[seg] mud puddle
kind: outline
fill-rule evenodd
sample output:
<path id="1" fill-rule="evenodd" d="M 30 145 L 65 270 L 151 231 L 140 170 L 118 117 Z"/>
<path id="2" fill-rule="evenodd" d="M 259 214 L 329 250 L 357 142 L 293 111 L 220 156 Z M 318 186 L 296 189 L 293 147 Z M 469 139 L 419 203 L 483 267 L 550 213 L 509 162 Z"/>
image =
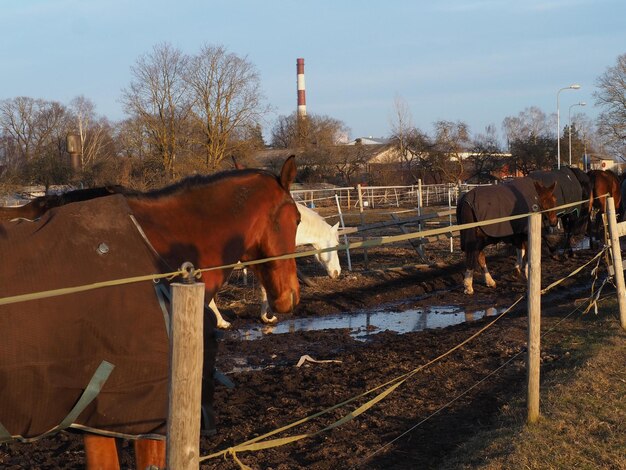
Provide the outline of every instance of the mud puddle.
<path id="1" fill-rule="evenodd" d="M 450 326 L 465 322 L 478 320 L 486 316 L 494 316 L 504 310 L 492 307 L 483 310 L 467 311 L 461 306 L 433 306 L 424 308 L 396 311 L 385 309 L 325 316 L 320 318 L 301 318 L 287 319 L 274 326 L 256 326 L 232 331 L 240 340 L 256 340 L 268 335 L 273 335 L 293 333 L 300 331 L 313 331 L 333 329 L 349 329 L 352 337 L 356 339 L 365 341 L 372 335 L 388 330 L 400 334 Z"/>

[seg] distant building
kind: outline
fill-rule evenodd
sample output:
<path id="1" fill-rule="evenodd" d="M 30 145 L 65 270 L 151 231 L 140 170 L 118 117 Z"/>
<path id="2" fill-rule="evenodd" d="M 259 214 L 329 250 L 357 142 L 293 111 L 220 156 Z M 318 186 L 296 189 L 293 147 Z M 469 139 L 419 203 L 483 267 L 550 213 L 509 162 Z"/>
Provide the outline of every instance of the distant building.
<path id="1" fill-rule="evenodd" d="M 346 145 L 386 145 L 390 143 L 390 139 L 380 138 L 375 138 L 371 136 L 367 137 L 359 137 L 352 141 L 346 143 Z"/>

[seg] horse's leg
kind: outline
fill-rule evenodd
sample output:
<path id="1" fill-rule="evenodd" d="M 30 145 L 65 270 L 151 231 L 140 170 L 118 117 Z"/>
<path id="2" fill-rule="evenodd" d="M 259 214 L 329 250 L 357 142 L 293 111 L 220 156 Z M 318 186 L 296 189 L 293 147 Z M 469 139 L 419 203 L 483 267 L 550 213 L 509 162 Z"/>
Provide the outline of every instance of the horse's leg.
<path id="1" fill-rule="evenodd" d="M 522 270 L 524 266 L 524 261 L 525 251 L 523 246 L 519 247 L 516 247 L 516 257 L 515 270 L 517 274 L 521 279 L 522 276 Z"/>
<path id="2" fill-rule="evenodd" d="M 164 469 L 166 465 L 166 441 L 162 440 L 148 439 L 137 439 L 134 443 L 136 466 L 136 470 L 144 470 L 148 469 L 153 470 Z"/>
<path id="3" fill-rule="evenodd" d="M 490 274 L 488 270 L 486 262 L 486 258 L 482 249 L 478 254 L 478 263 L 482 270 L 484 275 L 485 284 L 489 287 L 496 287 L 496 283 Z"/>
<path id="4" fill-rule="evenodd" d="M 118 470 L 120 469 L 117 451 L 116 442 L 114 438 L 87 433 L 85 433 L 83 438 L 86 458 L 86 466 L 87 470 Z"/>
<path id="5" fill-rule="evenodd" d="M 221 329 L 228 329 L 231 325 L 229 322 L 224 319 L 222 315 L 217 306 L 214 298 L 212 298 L 209 304 L 209 307 L 213 312 L 216 318 L 217 323 L 217 327 Z"/>
<path id="6" fill-rule="evenodd" d="M 261 319 L 263 323 L 267 324 L 271 324 L 276 323 L 278 319 L 275 315 L 268 316 L 268 311 L 271 314 L 268 301 L 266 289 L 261 285 L 261 295 L 262 299 L 261 308 Z"/>
<path id="7" fill-rule="evenodd" d="M 514 244 L 516 251 L 517 257 L 515 267 L 516 273 L 521 279 L 522 277 L 527 278 L 528 271 L 527 260 L 527 241 L 519 238 L 514 238 Z"/>
<path id="8" fill-rule="evenodd" d="M 203 341 L 204 351 L 202 381 L 201 394 L 201 435 L 206 436 L 214 435 L 216 432 L 214 408 L 213 407 L 213 399 L 215 383 L 214 377 L 215 369 L 215 361 L 218 347 L 215 326 L 210 320 L 203 323 Z"/>
<path id="9" fill-rule="evenodd" d="M 474 294 L 473 285 L 473 269 L 466 269 L 465 273 L 464 274 L 463 284 L 464 288 L 464 293 L 470 295 Z"/>
<path id="10" fill-rule="evenodd" d="M 461 248 L 465 254 L 465 262 L 466 268 L 463 281 L 464 293 L 471 296 L 474 293 L 473 286 L 473 273 L 477 266 L 477 253 L 481 247 L 479 243 L 477 229 L 461 230 Z M 462 203 L 457 210 L 457 219 L 464 223 L 468 221 L 475 221 L 472 211 L 466 204 Z"/>

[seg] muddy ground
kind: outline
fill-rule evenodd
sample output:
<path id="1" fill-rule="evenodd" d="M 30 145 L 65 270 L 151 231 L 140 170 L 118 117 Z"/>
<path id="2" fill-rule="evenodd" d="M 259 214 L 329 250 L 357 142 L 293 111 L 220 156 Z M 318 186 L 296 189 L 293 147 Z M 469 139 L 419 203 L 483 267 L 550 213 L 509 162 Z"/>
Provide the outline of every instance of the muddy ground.
<path id="1" fill-rule="evenodd" d="M 236 386 L 232 389 L 218 384 L 215 396 L 217 435 L 201 439 L 201 455 L 209 455 L 307 417 L 357 396 L 421 366 L 472 336 L 496 317 L 491 316 L 450 327 L 402 334 L 372 330 L 367 340 L 353 338 L 348 329 L 269 334 L 250 342 L 237 330 L 251 327 L 263 331 L 258 319 L 257 291 L 243 285 L 242 275 L 235 275 L 218 299 L 223 312 L 234 324 L 220 341 L 217 366 Z M 449 453 L 482 428 L 494 427 L 502 410 L 524 396 L 526 327 L 524 301 L 482 334 L 441 361 L 422 369 L 369 411 L 342 426 L 283 446 L 236 455 L 244 463 L 255 469 L 340 469 L 346 468 L 391 469 L 438 468 Z M 367 270 L 362 250 L 351 253 L 353 272 L 347 271 L 345 253 L 341 253 L 343 272 L 339 281 L 326 278 L 322 269 L 310 257 L 298 260 L 300 270 L 314 282 L 311 286 L 303 285 L 301 303 L 293 315 L 281 316 L 279 321 L 288 322 L 290 318 L 314 317 L 372 309 L 405 310 L 431 306 L 462 306 L 468 313 L 494 307 L 504 309 L 525 293 L 526 283 L 513 274 L 513 252 L 502 244 L 487 250 L 490 269 L 499 284 L 495 289 L 486 288 L 477 277 L 474 296 L 464 295 L 461 288 L 463 265 L 458 247 L 450 254 L 447 240 L 427 248 L 430 266 L 426 266 L 407 242 L 369 250 Z M 85 460 L 79 435 L 63 433 L 33 444 L 13 444 L 0 446 L 1 468 L 83 468 Z M 544 295 L 542 329 L 549 329 L 582 304 L 581 300 L 588 296 L 592 279 L 590 267 Z M 543 343 L 543 372 L 569 366 L 569 354 L 561 340 L 573 334 L 584 334 L 584 327 L 602 328 L 577 312 L 559 325 Z M 542 285 L 548 285 L 591 259 L 597 251 L 581 250 L 573 257 L 543 257 Z M 283 437 L 320 431 L 377 394 L 370 395 L 274 437 Z M 203 461 L 201 469 L 239 469 L 230 456 Z M 132 453 L 128 443 L 119 443 L 124 468 L 132 467 Z M 304 354 L 323 363 L 309 362 L 298 368 L 297 363 Z M 483 379 L 504 365 L 496 374 Z M 604 278 L 603 263 L 599 277 Z"/>

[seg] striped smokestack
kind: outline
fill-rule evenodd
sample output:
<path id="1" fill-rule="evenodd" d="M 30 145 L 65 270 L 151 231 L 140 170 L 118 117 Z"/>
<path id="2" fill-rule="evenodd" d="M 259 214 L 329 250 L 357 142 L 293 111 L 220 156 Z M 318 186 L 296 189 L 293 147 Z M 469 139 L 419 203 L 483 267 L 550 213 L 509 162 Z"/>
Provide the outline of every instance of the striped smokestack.
<path id="1" fill-rule="evenodd" d="M 297 58 L 297 97 L 298 101 L 297 112 L 299 118 L 306 117 L 306 104 L 305 89 L 304 66 L 304 58 Z"/>

